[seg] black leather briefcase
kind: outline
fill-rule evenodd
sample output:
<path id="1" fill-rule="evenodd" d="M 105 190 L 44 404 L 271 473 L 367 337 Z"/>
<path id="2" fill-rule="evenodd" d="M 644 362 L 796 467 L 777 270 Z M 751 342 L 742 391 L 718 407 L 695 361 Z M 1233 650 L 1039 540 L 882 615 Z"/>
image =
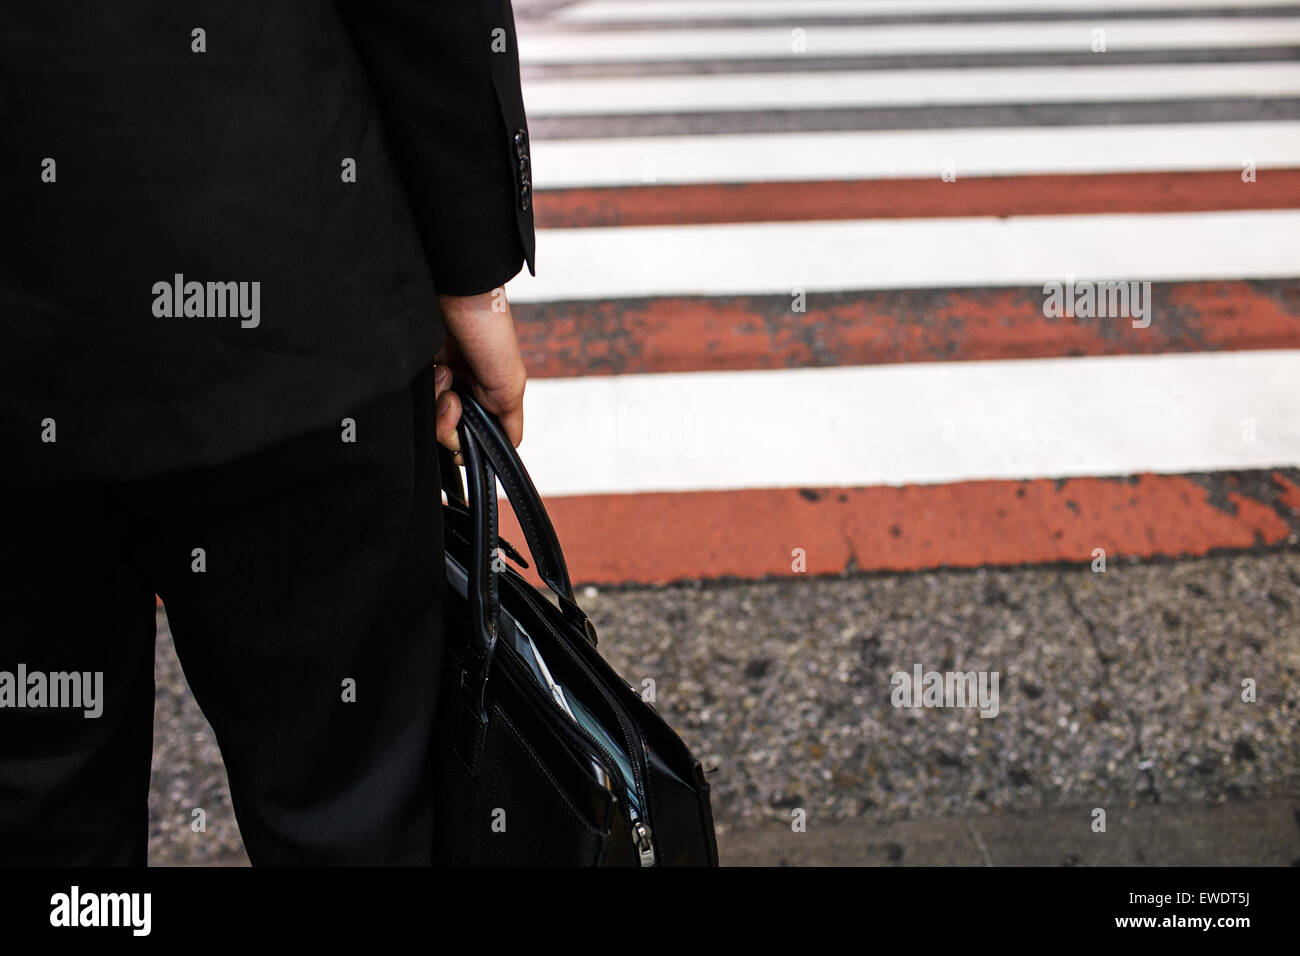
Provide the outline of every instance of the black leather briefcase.
<path id="1" fill-rule="evenodd" d="M 446 450 L 439 449 L 443 484 L 447 582 L 446 640 L 434 752 L 436 783 L 435 861 L 442 865 L 717 866 L 717 850 L 707 782 L 699 762 L 664 720 L 599 654 L 594 627 L 576 601 L 561 548 L 541 500 L 519 458 L 494 416 L 481 407 L 464 384 L 455 384 L 463 409 L 458 433 L 465 464 L 467 491 Z M 496 482 L 498 477 L 516 514 L 538 572 L 553 594 L 537 591 L 506 560 L 528 564 L 498 533 Z"/>

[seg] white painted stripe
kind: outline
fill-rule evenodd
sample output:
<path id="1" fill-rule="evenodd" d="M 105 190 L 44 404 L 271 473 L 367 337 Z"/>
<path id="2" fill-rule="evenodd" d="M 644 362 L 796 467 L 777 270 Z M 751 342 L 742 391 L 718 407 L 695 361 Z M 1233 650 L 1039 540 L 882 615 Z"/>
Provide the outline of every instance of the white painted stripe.
<path id="1" fill-rule="evenodd" d="M 968 15 L 993 13 L 1064 12 L 1078 13 L 1095 6 L 1108 11 L 1144 11 L 1218 9 L 1239 5 L 1256 9 L 1291 6 L 1296 0 L 1192 0 L 586 0 L 556 11 L 550 18 L 561 22 L 602 23 L 669 21 L 673 22 L 708 19 L 778 19 L 796 21 L 801 17 L 889 17 L 927 15 Z"/>
<path id="2" fill-rule="evenodd" d="M 1292 97 L 1300 95 L 1300 67 L 1287 63 L 1216 64 L 915 70 L 844 71 L 533 80 L 524 85 L 525 104 L 530 117 L 741 110 L 897 107 L 1010 103 L 1141 101 L 1214 97 Z"/>
<path id="3" fill-rule="evenodd" d="M 825 221 L 558 229 L 538 230 L 537 277 L 522 273 L 506 286 L 512 302 L 526 302 L 666 295 L 791 294 L 793 289 L 821 290 L 1038 285 L 1068 278 L 1166 281 L 1295 277 L 1300 274 L 1300 210 L 1257 211 Z M 935 189 L 957 187 L 936 182 Z"/>
<path id="4" fill-rule="evenodd" d="M 953 162 L 958 178 L 1053 173 L 1104 173 L 1238 169 L 1247 157 L 1260 169 L 1300 166 L 1300 122 L 1261 122 L 887 131 L 850 131 L 765 134 L 600 138 L 589 140 L 533 140 L 533 181 L 539 189 L 628 185 L 939 177 L 945 161 Z"/>
<path id="5" fill-rule="evenodd" d="M 1212 471 L 1300 465 L 1300 351 L 1274 351 L 911 364 L 890 366 L 609 376 L 529 381 L 525 396 L 526 435 L 519 451 L 543 495 L 835 485 L 858 486 L 942 483 L 978 479 L 1016 479 Z"/>
<path id="6" fill-rule="evenodd" d="M 1208 18 L 1152 20 L 1108 20 L 1097 18 L 1077 21 L 863 26 L 802 25 L 802 44 L 795 44 L 791 26 L 781 26 L 595 31 L 535 31 L 519 36 L 520 62 L 530 64 L 755 58 L 804 59 L 810 57 L 972 53 L 1093 52 L 1094 30 L 1104 30 L 1105 51 L 1232 48 L 1293 45 L 1300 41 L 1300 21 L 1295 18 Z"/>

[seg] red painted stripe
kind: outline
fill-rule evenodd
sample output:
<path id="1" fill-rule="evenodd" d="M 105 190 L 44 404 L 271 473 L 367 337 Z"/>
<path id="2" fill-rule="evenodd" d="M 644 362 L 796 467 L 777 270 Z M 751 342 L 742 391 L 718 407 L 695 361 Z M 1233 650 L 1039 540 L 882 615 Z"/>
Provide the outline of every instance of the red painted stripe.
<path id="1" fill-rule="evenodd" d="M 1258 171 L 1256 183 L 1245 183 L 1237 170 L 979 177 L 943 182 L 937 178 L 623 186 L 542 190 L 535 195 L 536 225 L 545 228 L 893 218 L 1177 212 L 1300 207 L 1300 168 Z"/>
<path id="2" fill-rule="evenodd" d="M 1105 550 L 1108 565 L 1118 559 L 1201 556 L 1222 548 L 1242 550 L 1294 541 L 1300 529 L 1300 468 L 1283 471 L 1180 476 L 1142 475 L 1127 479 L 1078 478 L 1065 480 L 987 481 L 893 487 L 788 489 L 553 497 L 546 501 L 575 584 L 660 583 L 692 579 L 790 577 L 862 571 L 904 571 L 1067 562 L 1092 565 L 1097 547 Z M 515 546 L 525 546 L 516 518 L 503 501 L 499 532 Z M 795 549 L 803 549 L 803 570 L 795 571 Z M 542 584 L 530 567 L 523 574 L 539 588 Z"/>
<path id="3" fill-rule="evenodd" d="M 558 497 L 547 501 L 575 583 L 663 583 L 683 579 L 788 577 L 849 571 L 911 571 L 941 567 L 1007 566 L 1055 562 L 1092 563 L 1094 549 L 1105 548 L 1107 559 L 1198 556 L 1216 549 L 1243 549 L 1281 544 L 1300 530 L 1300 471 L 1184 476 L 1144 475 L 1129 479 L 978 481 L 932 486 L 755 490 Z M 506 508 L 500 531 L 509 542 L 523 544 L 518 524 Z M 793 571 L 794 549 L 804 549 L 806 571 Z"/>
<path id="4" fill-rule="evenodd" d="M 1060 319 L 1044 317 L 1041 288 L 809 293 L 805 312 L 793 312 L 789 296 L 691 297 L 514 305 L 517 332 L 531 377 L 884 364 L 915 362 L 1169 353 L 1220 350 L 1300 348 L 1300 280 L 1154 283 L 1152 326 L 1137 330 L 1124 320 Z"/>

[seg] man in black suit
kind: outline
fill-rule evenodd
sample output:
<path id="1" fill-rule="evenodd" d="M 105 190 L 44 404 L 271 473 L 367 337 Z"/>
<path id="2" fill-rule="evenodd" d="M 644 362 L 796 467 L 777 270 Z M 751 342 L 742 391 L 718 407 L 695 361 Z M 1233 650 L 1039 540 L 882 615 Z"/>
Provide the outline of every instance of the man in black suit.
<path id="1" fill-rule="evenodd" d="M 427 762 L 441 653 L 442 532 L 435 438 L 454 450 L 459 409 L 447 367 L 454 367 L 519 444 L 525 375 L 502 285 L 534 260 L 529 149 L 510 0 L 267 0 L 261 4 L 135 0 L 106 4 L 50 0 L 0 9 L 0 626 L 0 863 L 144 864 L 153 701 L 154 594 L 162 595 L 186 677 L 222 748 L 241 834 L 254 864 L 430 864 L 432 807 L 438 791 Z M 194 806 L 165 807 L 188 822 Z"/>

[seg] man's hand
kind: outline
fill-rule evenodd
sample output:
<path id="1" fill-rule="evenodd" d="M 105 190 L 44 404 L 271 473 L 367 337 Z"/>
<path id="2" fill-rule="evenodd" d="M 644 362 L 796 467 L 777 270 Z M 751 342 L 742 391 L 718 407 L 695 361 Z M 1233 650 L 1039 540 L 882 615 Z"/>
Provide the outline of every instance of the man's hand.
<path id="1" fill-rule="evenodd" d="M 453 378 L 471 384 L 473 394 L 484 407 L 497 415 L 510 441 L 517 447 L 523 436 L 523 396 L 527 377 L 504 287 L 480 294 L 468 296 L 439 295 L 439 299 L 448 333 L 447 341 L 434 360 L 438 367 L 435 374 L 436 435 L 438 442 L 454 453 L 457 464 L 462 464 L 456 428 L 462 411 L 460 399 L 450 388 Z"/>

